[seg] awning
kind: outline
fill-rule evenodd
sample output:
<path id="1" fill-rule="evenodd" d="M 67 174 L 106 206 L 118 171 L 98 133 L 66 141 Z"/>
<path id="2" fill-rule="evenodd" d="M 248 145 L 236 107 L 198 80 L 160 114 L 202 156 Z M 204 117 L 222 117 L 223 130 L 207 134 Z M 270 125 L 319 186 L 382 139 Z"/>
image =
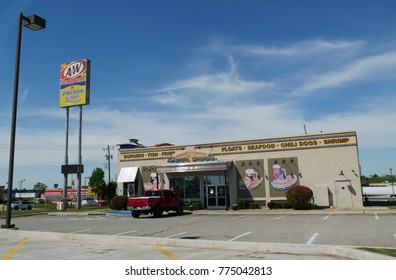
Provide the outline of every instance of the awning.
<path id="1" fill-rule="evenodd" d="M 214 171 L 227 170 L 229 167 L 231 163 L 230 161 L 213 161 L 209 162 L 186 163 L 170 164 L 161 166 L 157 166 L 157 172 L 162 173 L 169 173 L 190 172 L 212 171 Z"/>
<path id="2" fill-rule="evenodd" d="M 121 169 L 117 179 L 117 183 L 134 182 L 139 168 L 137 167 L 126 167 Z"/>

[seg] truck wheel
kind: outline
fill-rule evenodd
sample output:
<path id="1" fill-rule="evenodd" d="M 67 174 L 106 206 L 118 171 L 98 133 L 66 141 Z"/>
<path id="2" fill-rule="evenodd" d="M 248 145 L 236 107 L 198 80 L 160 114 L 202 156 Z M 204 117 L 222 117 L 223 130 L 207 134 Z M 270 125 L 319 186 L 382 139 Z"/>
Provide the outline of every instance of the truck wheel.
<path id="1" fill-rule="evenodd" d="M 27 210 L 32 210 L 32 207 L 30 206 L 28 206 Z"/>
<path id="2" fill-rule="evenodd" d="M 140 216 L 140 211 L 131 211 L 131 214 L 133 218 L 139 218 Z"/>
<path id="3" fill-rule="evenodd" d="M 14 210 L 19 210 L 19 207 L 17 206 L 15 206 Z"/>
<path id="4" fill-rule="evenodd" d="M 183 205 L 178 205 L 177 209 L 176 210 L 177 215 L 182 215 L 184 210 Z"/>
<path id="5" fill-rule="evenodd" d="M 163 213 L 163 209 L 159 204 L 154 210 L 154 217 L 157 218 L 161 217 Z"/>

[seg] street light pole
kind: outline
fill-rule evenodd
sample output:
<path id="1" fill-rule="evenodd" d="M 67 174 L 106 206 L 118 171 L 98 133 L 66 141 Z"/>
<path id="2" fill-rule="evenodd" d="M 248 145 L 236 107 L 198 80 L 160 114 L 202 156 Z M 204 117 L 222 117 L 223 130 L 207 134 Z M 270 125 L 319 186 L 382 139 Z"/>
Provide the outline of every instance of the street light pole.
<path id="1" fill-rule="evenodd" d="M 24 181 L 25 181 L 27 180 L 23 179 L 19 181 L 18 180 L 19 186 L 19 196 L 21 199 L 22 189 L 22 185 Z"/>
<path id="2" fill-rule="evenodd" d="M 396 196 L 395 195 L 394 191 L 394 187 L 392 177 L 392 168 L 390 168 L 390 176 L 392 191 L 392 197 Z"/>
<path id="3" fill-rule="evenodd" d="M 20 12 L 18 20 L 18 30 L 17 34 L 16 55 L 15 65 L 14 80 L 14 90 L 13 97 L 12 118 L 11 128 L 10 145 L 9 167 L 8 180 L 7 208 L 6 219 L 6 224 L 1 226 L 1 228 L 8 228 L 10 229 L 15 228 L 15 224 L 11 224 L 11 205 L 12 197 L 13 179 L 14 167 L 15 145 L 17 111 L 18 95 L 19 77 L 20 55 L 21 47 L 22 29 L 22 25 L 34 31 L 39 30 L 45 28 L 45 20 L 41 18 L 36 15 L 33 15 L 26 17 Z"/>

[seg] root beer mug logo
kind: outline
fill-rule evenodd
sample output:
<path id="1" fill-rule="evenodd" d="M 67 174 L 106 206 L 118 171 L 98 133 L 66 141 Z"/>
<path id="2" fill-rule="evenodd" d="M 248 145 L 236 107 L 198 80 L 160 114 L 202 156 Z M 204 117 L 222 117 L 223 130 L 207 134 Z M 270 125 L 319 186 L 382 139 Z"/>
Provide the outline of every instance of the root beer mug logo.
<path id="1" fill-rule="evenodd" d="M 90 89 L 90 61 L 86 59 L 61 64 L 60 79 L 60 108 L 82 105 L 89 105 Z"/>
<path id="2" fill-rule="evenodd" d="M 290 188 L 298 183 L 299 179 L 299 175 L 300 173 L 297 164 L 297 158 L 285 158 L 281 159 L 275 159 L 269 160 L 269 166 L 272 166 L 272 175 L 270 179 L 270 183 L 273 189 L 277 191 L 284 191 Z"/>
<path id="3" fill-rule="evenodd" d="M 264 166 L 264 162 L 261 158 L 260 160 L 255 159 L 251 160 L 236 161 L 235 164 L 237 171 L 238 193 L 238 198 L 250 199 L 254 197 L 261 197 L 265 196 L 265 190 L 264 181 L 265 175 Z"/>

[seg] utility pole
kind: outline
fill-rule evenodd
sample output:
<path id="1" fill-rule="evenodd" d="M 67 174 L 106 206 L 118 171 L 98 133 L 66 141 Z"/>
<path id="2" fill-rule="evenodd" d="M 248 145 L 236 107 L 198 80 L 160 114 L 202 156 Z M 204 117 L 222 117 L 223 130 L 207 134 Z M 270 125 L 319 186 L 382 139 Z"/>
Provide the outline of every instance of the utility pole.
<path id="1" fill-rule="evenodd" d="M 390 177 L 392 190 L 392 194 L 391 197 L 395 197 L 395 195 L 393 181 L 392 168 L 390 168 Z"/>
<path id="2" fill-rule="evenodd" d="M 108 180 L 109 184 L 111 180 L 111 169 L 110 165 L 111 167 L 110 161 L 113 157 L 113 156 L 110 151 L 112 148 L 114 151 L 114 146 L 111 146 L 111 148 L 108 144 L 106 148 L 102 148 L 104 149 L 102 150 L 106 152 L 105 157 L 107 161 L 108 171 Z"/>

